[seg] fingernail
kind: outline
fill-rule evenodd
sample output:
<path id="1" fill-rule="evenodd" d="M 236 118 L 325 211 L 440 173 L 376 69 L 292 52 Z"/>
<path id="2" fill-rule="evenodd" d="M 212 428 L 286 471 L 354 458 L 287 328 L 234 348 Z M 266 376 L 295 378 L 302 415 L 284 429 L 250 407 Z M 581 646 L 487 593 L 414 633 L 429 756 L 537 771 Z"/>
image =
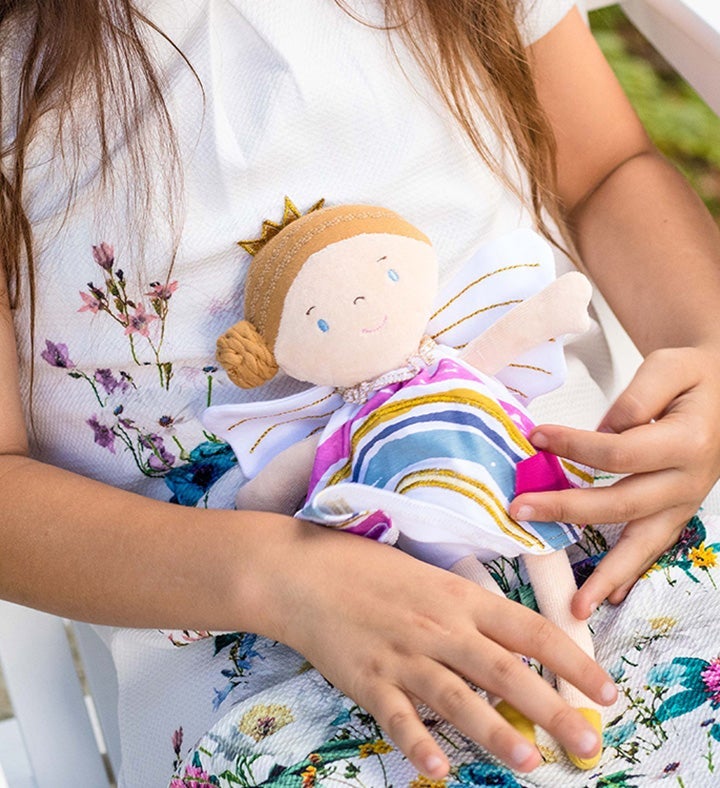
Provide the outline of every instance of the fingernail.
<path id="1" fill-rule="evenodd" d="M 516 512 L 516 519 L 520 520 L 528 521 L 534 518 L 535 511 L 532 506 L 525 505 L 521 505 Z"/>
<path id="2" fill-rule="evenodd" d="M 599 694 L 600 698 L 603 703 L 610 703 L 614 702 L 617 696 L 617 688 L 613 682 L 606 682 L 602 687 Z"/>
<path id="3" fill-rule="evenodd" d="M 549 443 L 549 439 L 545 434 L 540 432 L 537 432 L 532 434 L 531 441 L 532 445 L 537 448 L 544 449 L 548 447 Z"/>
<path id="4" fill-rule="evenodd" d="M 592 602 L 588 603 L 589 615 L 590 615 L 596 611 L 599 606 L 599 603 L 593 600 Z"/>
<path id="5" fill-rule="evenodd" d="M 536 752 L 536 748 L 528 742 L 520 742 L 513 747 L 511 754 L 511 761 L 517 766 L 521 766 Z"/>
<path id="6" fill-rule="evenodd" d="M 600 425 L 597 430 L 598 432 L 603 433 L 611 434 L 615 434 L 615 432 L 610 426 L 606 425 Z"/>
<path id="7" fill-rule="evenodd" d="M 597 751 L 599 744 L 598 736 L 595 732 L 589 731 L 585 731 L 579 738 L 577 745 L 578 754 L 586 756 L 592 755 Z"/>
<path id="8" fill-rule="evenodd" d="M 428 775 L 438 774 L 445 771 L 445 763 L 442 758 L 436 755 L 431 755 L 425 759 L 424 771 Z"/>

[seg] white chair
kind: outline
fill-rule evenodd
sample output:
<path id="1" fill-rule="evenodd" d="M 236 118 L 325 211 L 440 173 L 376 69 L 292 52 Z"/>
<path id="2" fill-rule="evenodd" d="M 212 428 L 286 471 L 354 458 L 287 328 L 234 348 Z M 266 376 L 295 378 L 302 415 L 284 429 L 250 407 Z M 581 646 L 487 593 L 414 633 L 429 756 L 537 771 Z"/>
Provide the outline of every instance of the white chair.
<path id="1" fill-rule="evenodd" d="M 119 733 L 117 719 L 117 685 L 114 668 L 108 649 L 92 628 L 85 624 L 67 623 L 60 618 L 6 602 L 0 602 L 0 664 L 15 715 L 12 719 L 0 722 L 0 788 L 108 788 L 120 764 Z M 82 666 L 90 693 L 85 696 L 75 665 Z M 74 656 L 69 637 L 73 638 L 78 651 Z"/>

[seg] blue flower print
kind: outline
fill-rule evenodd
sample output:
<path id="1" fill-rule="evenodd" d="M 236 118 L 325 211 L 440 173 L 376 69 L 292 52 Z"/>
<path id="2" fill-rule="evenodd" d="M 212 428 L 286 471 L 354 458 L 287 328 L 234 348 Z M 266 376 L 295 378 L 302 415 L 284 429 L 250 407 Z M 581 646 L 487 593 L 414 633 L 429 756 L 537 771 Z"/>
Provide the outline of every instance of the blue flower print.
<path id="1" fill-rule="evenodd" d="M 669 665 L 655 667 L 651 671 L 656 680 L 663 674 L 672 681 L 670 687 L 678 684 L 685 689 L 669 697 L 657 708 L 656 717 L 662 722 L 695 710 L 707 702 L 713 710 L 720 708 L 720 657 L 709 661 L 693 657 L 676 657 Z M 712 723 L 709 733 L 713 739 L 720 742 L 720 724 Z M 672 668 L 681 669 L 679 676 Z"/>
<path id="2" fill-rule="evenodd" d="M 457 775 L 459 782 L 450 783 L 449 788 L 464 788 L 468 786 L 493 786 L 499 788 L 523 788 L 510 770 L 502 766 L 488 762 L 478 762 L 464 765 L 459 768 Z"/>
<path id="3" fill-rule="evenodd" d="M 164 478 L 167 485 L 173 493 L 171 502 L 194 507 L 207 494 L 214 483 L 238 462 L 232 449 L 228 444 L 214 441 L 207 441 L 200 444 L 189 453 L 189 462 L 171 469 Z"/>

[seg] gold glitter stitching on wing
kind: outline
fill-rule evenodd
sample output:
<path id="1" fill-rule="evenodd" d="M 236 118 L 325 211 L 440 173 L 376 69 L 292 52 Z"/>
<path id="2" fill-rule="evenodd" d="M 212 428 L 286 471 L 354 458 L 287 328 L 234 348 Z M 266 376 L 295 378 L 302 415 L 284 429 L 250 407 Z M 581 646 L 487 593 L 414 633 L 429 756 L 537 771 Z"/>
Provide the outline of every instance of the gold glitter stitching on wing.
<path id="1" fill-rule="evenodd" d="M 506 266 L 487 273 L 474 280 L 467 285 L 434 313 L 429 320 L 434 319 L 469 290 L 489 277 L 505 272 L 522 268 L 540 268 L 540 263 L 524 263 L 514 265 Z"/>
<path id="2" fill-rule="evenodd" d="M 456 327 L 462 323 L 477 316 L 477 315 L 500 307 L 514 305 L 521 303 L 526 299 L 510 299 L 510 300 L 499 302 L 480 308 L 465 316 L 457 320 L 448 326 L 431 335 L 432 340 L 437 340 L 438 337 Z"/>

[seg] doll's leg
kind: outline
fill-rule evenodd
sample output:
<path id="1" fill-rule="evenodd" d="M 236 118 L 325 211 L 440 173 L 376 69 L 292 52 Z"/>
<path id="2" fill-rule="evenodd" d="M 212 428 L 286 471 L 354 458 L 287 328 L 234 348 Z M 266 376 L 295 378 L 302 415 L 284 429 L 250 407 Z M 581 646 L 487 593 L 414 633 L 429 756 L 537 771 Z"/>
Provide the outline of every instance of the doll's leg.
<path id="1" fill-rule="evenodd" d="M 568 557 L 563 549 L 553 553 L 542 555 L 524 555 L 523 558 L 540 612 L 572 638 L 589 656 L 594 657 L 594 649 L 590 632 L 586 622 L 576 619 L 572 614 L 570 608 L 571 599 L 577 588 Z M 599 707 L 571 684 L 558 676 L 556 682 L 558 693 L 571 705 L 579 710 L 594 726 L 598 732 L 602 734 L 602 720 Z M 587 769 L 593 768 L 599 762 L 600 754 L 591 759 L 581 759 L 569 754 L 570 759 L 580 768 Z"/>
<path id="2" fill-rule="evenodd" d="M 504 596 L 502 591 L 485 566 L 473 555 L 468 555 L 454 564 L 451 568 L 452 572 L 472 581 L 484 588 L 500 596 Z M 535 734 L 534 725 L 532 721 L 508 703 L 488 692 L 488 700 L 498 713 L 503 717 L 531 743 L 535 744 Z"/>

